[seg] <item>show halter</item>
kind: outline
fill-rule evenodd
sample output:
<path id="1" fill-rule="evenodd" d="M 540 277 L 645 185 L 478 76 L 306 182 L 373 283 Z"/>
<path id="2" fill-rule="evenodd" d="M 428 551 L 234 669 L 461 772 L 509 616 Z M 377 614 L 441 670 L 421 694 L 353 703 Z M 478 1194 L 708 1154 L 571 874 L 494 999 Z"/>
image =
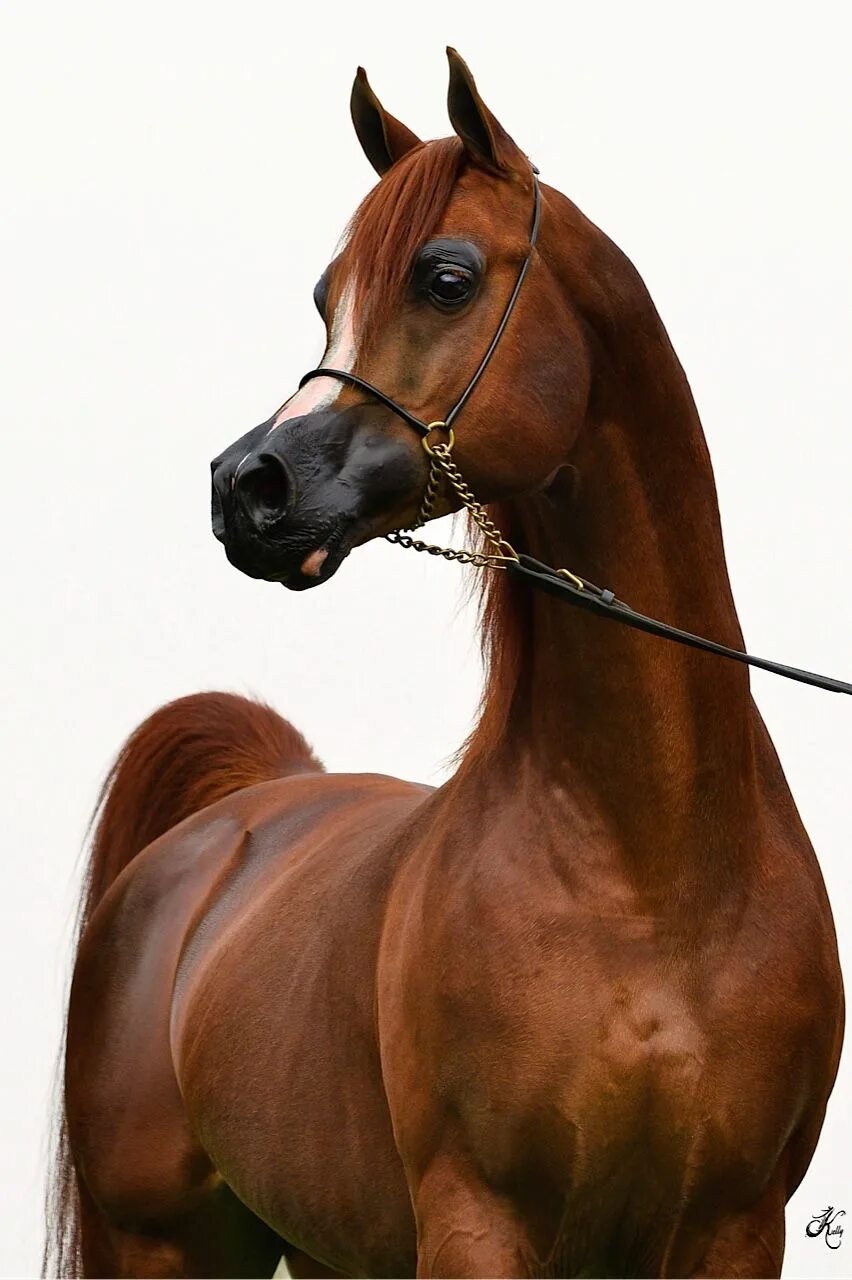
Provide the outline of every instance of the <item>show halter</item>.
<path id="1" fill-rule="evenodd" d="M 761 658 L 693 634 L 639 613 L 617 598 L 611 590 L 599 587 L 567 569 L 556 569 L 515 550 L 489 517 L 486 508 L 476 499 L 451 456 L 455 439 L 452 426 L 485 372 L 507 326 L 532 261 L 541 219 L 541 197 L 537 169 L 533 168 L 534 207 L 529 239 L 529 248 L 497 329 L 480 363 L 458 400 L 443 419 L 426 423 L 370 382 L 348 371 L 320 366 L 303 375 L 300 386 L 317 377 L 332 377 L 349 383 L 377 399 L 422 435 L 422 444 L 430 459 L 430 471 L 417 522 L 412 528 L 419 528 L 431 518 L 441 476 L 445 476 L 484 537 L 494 548 L 493 553 L 443 548 L 414 539 L 407 532 L 397 531 L 386 536 L 398 545 L 479 567 L 501 568 L 532 587 L 572 605 L 646 633 L 829 691 L 852 694 L 850 683 Z M 432 442 L 429 437 L 436 432 L 445 432 L 448 440 Z"/>

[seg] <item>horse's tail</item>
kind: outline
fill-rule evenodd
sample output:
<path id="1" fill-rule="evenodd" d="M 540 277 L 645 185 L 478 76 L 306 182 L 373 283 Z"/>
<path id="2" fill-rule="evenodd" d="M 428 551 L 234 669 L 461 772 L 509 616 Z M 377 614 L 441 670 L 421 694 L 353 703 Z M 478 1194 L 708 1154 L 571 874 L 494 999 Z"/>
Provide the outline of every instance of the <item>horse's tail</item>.
<path id="1" fill-rule="evenodd" d="M 84 882 L 79 925 L 82 932 L 108 888 L 137 853 L 187 817 L 242 788 L 292 773 L 322 769 L 302 735 L 267 705 L 230 693 L 210 692 L 187 696 L 161 707 L 134 731 L 120 752 L 103 785 L 95 812 L 97 822 Z"/>
<path id="2" fill-rule="evenodd" d="M 298 772 L 314 772 L 323 768 L 300 733 L 268 706 L 236 695 L 211 691 L 185 697 L 161 707 L 131 734 L 106 777 L 92 819 L 93 835 L 77 913 L 75 950 L 96 908 L 115 879 L 143 848 L 193 813 L 247 786 Z M 46 1200 L 47 1217 L 43 1275 L 81 1276 L 81 1197 L 68 1136 L 64 1099 L 64 1053 L 57 1074 L 57 1099 Z"/>

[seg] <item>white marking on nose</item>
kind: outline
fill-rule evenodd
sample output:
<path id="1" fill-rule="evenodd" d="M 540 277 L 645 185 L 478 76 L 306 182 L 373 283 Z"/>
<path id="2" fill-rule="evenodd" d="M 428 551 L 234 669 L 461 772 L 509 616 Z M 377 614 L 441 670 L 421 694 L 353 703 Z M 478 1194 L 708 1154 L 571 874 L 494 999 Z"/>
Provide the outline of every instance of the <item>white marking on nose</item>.
<path id="1" fill-rule="evenodd" d="M 354 310 L 355 280 L 351 277 L 344 289 L 336 309 L 329 341 L 320 366 L 332 367 L 348 372 L 353 369 L 357 356 L 357 350 L 354 328 Z M 277 415 L 270 429 L 270 433 L 287 420 L 314 412 L 333 403 L 342 389 L 342 382 L 336 378 L 316 377 L 300 389 L 286 402 Z"/>

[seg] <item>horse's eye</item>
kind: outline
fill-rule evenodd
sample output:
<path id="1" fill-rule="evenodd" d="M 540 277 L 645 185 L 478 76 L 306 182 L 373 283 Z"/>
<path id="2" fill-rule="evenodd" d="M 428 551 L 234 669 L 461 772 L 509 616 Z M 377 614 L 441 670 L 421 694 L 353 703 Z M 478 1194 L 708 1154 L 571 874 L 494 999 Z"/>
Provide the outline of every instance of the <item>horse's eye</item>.
<path id="1" fill-rule="evenodd" d="M 435 271 L 429 286 L 429 293 L 431 300 L 441 307 L 450 307 L 459 305 L 468 299 L 473 289 L 473 278 L 471 273 L 455 265 L 441 265 Z"/>

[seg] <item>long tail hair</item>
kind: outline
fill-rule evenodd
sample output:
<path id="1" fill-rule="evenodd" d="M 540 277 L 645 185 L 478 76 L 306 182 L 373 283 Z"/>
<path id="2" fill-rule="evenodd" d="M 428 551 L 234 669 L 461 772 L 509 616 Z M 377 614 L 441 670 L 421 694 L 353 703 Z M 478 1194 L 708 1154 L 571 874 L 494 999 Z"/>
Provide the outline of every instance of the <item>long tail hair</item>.
<path id="1" fill-rule="evenodd" d="M 242 788 L 289 774 L 323 769 L 300 733 L 268 706 L 236 695 L 209 691 L 167 703 L 141 724 L 124 744 L 103 785 L 89 828 L 93 831 L 76 918 L 74 956 L 93 913 L 115 879 L 142 849 L 188 816 Z M 69 1141 L 64 1092 L 64 1043 L 57 1070 L 46 1201 L 46 1234 L 42 1274 L 61 1277 L 82 1275 L 80 1190 Z"/>

